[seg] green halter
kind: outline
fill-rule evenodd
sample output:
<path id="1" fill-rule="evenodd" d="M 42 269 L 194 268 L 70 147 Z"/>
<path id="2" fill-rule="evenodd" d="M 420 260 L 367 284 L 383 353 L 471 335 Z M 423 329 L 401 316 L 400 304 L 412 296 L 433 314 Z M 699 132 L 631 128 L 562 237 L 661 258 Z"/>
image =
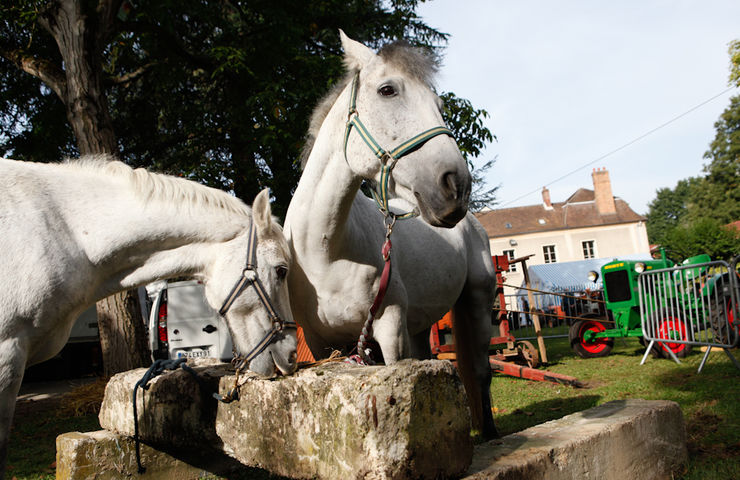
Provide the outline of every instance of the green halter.
<path id="1" fill-rule="evenodd" d="M 434 127 L 419 134 L 402 143 L 395 148 L 389 151 L 384 150 L 375 140 L 361 121 L 356 108 L 356 103 L 359 80 L 359 71 L 353 79 L 348 115 L 344 137 L 344 154 L 346 160 L 347 154 L 347 145 L 352 128 L 355 127 L 362 139 L 380 161 L 381 165 L 381 171 L 380 180 L 377 191 L 371 192 L 381 212 L 386 216 L 390 215 L 400 219 L 410 218 L 417 215 L 413 212 L 397 215 L 391 213 L 388 204 L 388 185 L 392 170 L 398 160 L 405 155 L 419 148 L 430 139 L 443 134 L 454 138 L 453 132 L 443 126 Z"/>

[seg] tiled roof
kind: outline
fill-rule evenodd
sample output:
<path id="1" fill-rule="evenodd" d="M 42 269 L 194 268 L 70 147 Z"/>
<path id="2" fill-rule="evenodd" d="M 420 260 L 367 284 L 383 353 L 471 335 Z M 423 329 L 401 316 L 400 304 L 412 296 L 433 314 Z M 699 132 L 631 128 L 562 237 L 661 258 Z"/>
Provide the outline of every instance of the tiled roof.
<path id="1" fill-rule="evenodd" d="M 594 198 L 594 191 L 581 188 L 568 198 L 567 202 L 557 202 L 552 204 L 552 209 L 546 209 L 544 204 L 492 210 L 477 213 L 476 216 L 486 230 L 490 238 L 500 237 L 539 232 L 617 224 L 632 223 L 646 220 L 646 218 L 633 211 L 625 201 L 615 197 L 616 213 L 603 215 L 598 212 Z"/>

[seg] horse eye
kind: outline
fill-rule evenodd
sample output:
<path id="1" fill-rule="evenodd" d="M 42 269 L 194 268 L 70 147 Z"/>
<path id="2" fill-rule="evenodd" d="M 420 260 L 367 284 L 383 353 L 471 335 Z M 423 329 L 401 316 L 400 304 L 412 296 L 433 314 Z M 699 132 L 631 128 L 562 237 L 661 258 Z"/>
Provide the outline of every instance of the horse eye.
<path id="1" fill-rule="evenodd" d="M 285 266 L 280 265 L 282 266 L 278 266 L 275 268 L 278 279 L 282 280 L 286 278 L 288 272 L 288 268 Z"/>
<path id="2" fill-rule="evenodd" d="M 390 97 L 395 96 L 397 93 L 393 86 L 389 85 L 384 85 L 379 88 L 378 92 L 381 96 Z"/>

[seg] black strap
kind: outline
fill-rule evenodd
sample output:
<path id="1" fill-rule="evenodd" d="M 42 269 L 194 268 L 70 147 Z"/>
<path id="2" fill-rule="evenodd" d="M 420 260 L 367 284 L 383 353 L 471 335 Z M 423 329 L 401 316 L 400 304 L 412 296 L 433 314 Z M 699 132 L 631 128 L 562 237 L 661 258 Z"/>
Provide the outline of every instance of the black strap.
<path id="1" fill-rule="evenodd" d="M 200 385 L 201 389 L 205 390 L 207 386 L 200 377 L 191 367 L 186 364 L 187 358 L 180 358 L 176 359 L 158 359 L 151 365 L 139 381 L 135 384 L 132 395 L 133 401 L 134 431 L 135 450 L 138 469 L 138 474 L 143 474 L 146 470 L 141 463 L 140 452 L 140 445 L 138 421 L 137 406 L 137 391 L 140 386 L 144 390 L 148 390 L 150 381 L 155 377 L 167 370 L 173 371 L 180 367 L 193 376 Z"/>

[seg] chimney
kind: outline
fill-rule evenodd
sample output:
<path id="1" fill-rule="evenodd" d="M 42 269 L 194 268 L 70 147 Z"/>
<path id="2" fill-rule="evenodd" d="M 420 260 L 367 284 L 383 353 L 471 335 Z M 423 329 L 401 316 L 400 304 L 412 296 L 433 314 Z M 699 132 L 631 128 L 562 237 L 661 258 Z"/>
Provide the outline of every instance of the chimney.
<path id="1" fill-rule="evenodd" d="M 542 197 L 545 210 L 549 210 L 553 209 L 551 202 L 549 190 L 545 187 L 543 187 L 542 190 Z"/>
<path id="2" fill-rule="evenodd" d="M 604 168 L 598 169 L 599 168 L 593 170 L 592 175 L 595 199 L 598 213 L 602 215 L 616 214 L 616 208 L 613 195 L 608 171 Z"/>

